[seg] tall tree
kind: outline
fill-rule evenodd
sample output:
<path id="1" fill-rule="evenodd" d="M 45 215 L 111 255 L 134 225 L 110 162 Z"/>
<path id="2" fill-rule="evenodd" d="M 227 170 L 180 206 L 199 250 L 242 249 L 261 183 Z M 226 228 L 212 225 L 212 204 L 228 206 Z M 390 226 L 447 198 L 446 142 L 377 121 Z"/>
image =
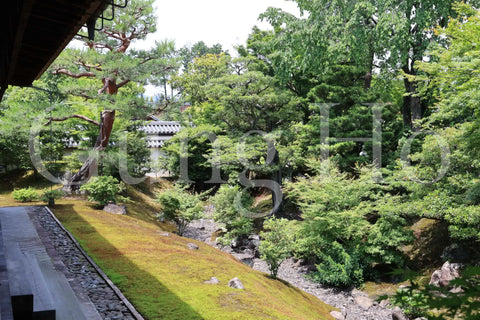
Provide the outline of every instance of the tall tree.
<path id="1" fill-rule="evenodd" d="M 194 59 L 204 56 L 208 54 L 218 55 L 222 53 L 226 53 L 228 52 L 223 50 L 222 45 L 217 43 L 210 47 L 203 42 L 204 41 L 199 41 L 192 45 L 191 46 L 187 45 L 179 49 L 179 55 L 181 58 L 184 72 L 187 72 L 190 64 L 194 62 Z"/>
<path id="2" fill-rule="evenodd" d="M 363 79 L 365 90 L 371 87 L 372 74 L 376 70 L 380 71 L 380 75 L 391 77 L 393 70 L 403 70 L 405 93 L 402 110 L 404 125 L 411 127 L 414 122 L 422 118 L 426 108 L 421 104 L 416 84 L 411 79 L 417 72 L 414 62 L 422 60 L 430 43 L 435 40 L 442 40 L 433 33 L 433 28 L 438 25 L 445 26 L 449 18 L 455 16 L 455 12 L 452 8 L 454 1 L 450 0 L 438 1 L 433 0 L 425 1 L 377 0 L 373 1 L 319 0 L 295 0 L 304 16 L 299 18 L 276 9 L 271 8 L 261 16 L 273 25 L 276 35 L 273 41 L 274 49 L 271 55 L 271 60 L 277 70 L 277 74 L 295 85 L 297 79 L 318 79 L 317 83 L 322 81 L 319 75 L 325 74 L 340 64 L 353 66 L 359 70 L 351 75 Z M 474 4 L 479 1 L 467 1 Z"/>
<path id="3" fill-rule="evenodd" d="M 287 90 L 279 88 L 276 79 L 259 71 L 264 63 L 249 55 L 238 58 L 232 58 L 224 54 L 216 55 L 208 54 L 195 59 L 189 70 L 176 78 L 174 83 L 194 103 L 189 110 L 189 121 L 193 121 L 197 125 L 214 126 L 218 129 L 223 129 L 223 135 L 212 144 L 215 151 L 206 156 L 202 153 L 197 159 L 203 159 L 208 158 L 212 165 L 223 168 L 223 172 L 233 176 L 240 173 L 263 178 L 267 176 L 278 185 L 282 183 L 281 166 L 286 164 L 285 157 L 281 157 L 270 142 L 268 148 L 263 137 L 264 133 L 283 135 L 282 129 L 288 130 L 292 122 L 300 120 L 297 110 L 297 102 L 293 94 Z M 275 211 L 278 211 L 277 195 L 271 188 Z M 245 149 L 242 155 L 238 155 L 238 149 Z M 195 146 L 196 151 L 205 150 Z M 189 132 L 199 134 L 196 129 Z M 281 142 L 277 139 L 277 147 Z M 215 153 L 220 150 L 220 154 Z"/>
<path id="4" fill-rule="evenodd" d="M 115 18 L 111 21 L 105 21 L 103 29 L 97 33 L 94 41 L 84 40 L 85 49 L 67 49 L 50 69 L 51 74 L 71 78 L 61 89 L 67 93 L 79 96 L 89 101 L 80 108 L 63 110 L 63 117 L 51 117 L 47 123 L 75 118 L 83 120 L 98 127 L 99 131 L 94 147 L 95 151 L 100 152 L 107 147 L 118 110 L 124 117 L 138 117 L 151 111 L 145 108 L 145 103 L 137 97 L 141 89 L 134 84 L 145 84 L 149 79 L 161 77 L 177 68 L 173 54 L 175 45 L 171 42 L 156 43 L 155 47 L 148 51 L 140 51 L 131 49 L 131 44 L 138 40 L 145 39 L 148 34 L 156 30 L 156 19 L 152 5 L 154 0 L 135 0 L 130 2 L 126 8 L 115 11 Z M 66 190 L 75 190 L 93 174 L 98 164 L 97 156 L 90 156 L 76 174 L 75 173 L 66 186 Z M 102 110 L 99 122 L 82 114 L 72 112 L 89 106 Z M 76 101 L 77 107 L 82 104 Z M 125 88 L 122 93 L 118 90 Z"/>

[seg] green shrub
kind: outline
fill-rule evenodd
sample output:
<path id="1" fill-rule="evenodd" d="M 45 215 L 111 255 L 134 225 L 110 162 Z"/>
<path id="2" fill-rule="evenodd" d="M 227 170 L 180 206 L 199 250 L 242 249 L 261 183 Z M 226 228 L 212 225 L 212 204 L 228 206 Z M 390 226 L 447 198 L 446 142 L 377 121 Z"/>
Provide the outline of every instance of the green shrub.
<path id="1" fill-rule="evenodd" d="M 185 188 L 179 185 L 175 185 L 173 189 L 167 190 L 158 195 L 158 201 L 162 206 L 162 211 L 161 216 L 175 223 L 178 228 L 178 234 L 182 235 L 187 225 L 193 220 L 201 218 L 203 213 L 203 208 L 201 205 L 200 198 L 202 194 L 198 195 L 192 194 L 186 191 Z"/>
<path id="2" fill-rule="evenodd" d="M 43 193 L 41 196 L 41 200 L 44 202 L 48 203 L 52 200 L 55 199 L 59 199 L 63 197 L 64 196 L 64 192 L 60 189 L 56 189 L 58 190 L 48 190 L 44 192 Z"/>
<path id="3" fill-rule="evenodd" d="M 369 256 L 370 261 L 374 263 L 380 263 L 402 267 L 405 262 L 405 255 L 401 250 L 402 246 L 410 244 L 414 242 L 414 236 L 412 231 L 404 227 L 407 225 L 407 221 L 402 217 L 395 213 L 388 213 L 384 211 L 389 210 L 384 206 L 377 207 L 383 212 L 375 224 L 371 226 L 366 242 L 365 251 Z M 391 208 L 390 210 L 395 210 L 395 208 Z"/>
<path id="4" fill-rule="evenodd" d="M 406 229 L 407 220 L 402 216 L 403 212 L 410 212 L 409 208 L 401 208 L 404 197 L 390 194 L 395 187 L 385 179 L 381 184 L 376 182 L 376 171 L 365 167 L 357 168 L 358 177 L 353 177 L 341 172 L 333 164 L 328 163 L 311 167 L 319 174 L 298 179 L 294 182 L 287 183 L 285 189 L 288 197 L 296 203 L 302 212 L 302 219 L 295 243 L 295 256 L 317 264 L 318 271 L 312 276 L 314 280 L 328 285 L 339 286 L 359 285 L 369 273 L 374 265 L 381 264 L 401 266 L 405 260 L 401 248 L 414 240 L 412 232 Z"/>
<path id="5" fill-rule="evenodd" d="M 281 219 L 271 218 L 264 221 L 264 231 L 260 233 L 262 240 L 259 249 L 262 258 L 268 264 L 271 275 L 275 279 L 277 276 L 278 270 L 282 262 L 290 256 L 293 250 L 294 234 L 293 222 L 286 219 Z"/>
<path id="6" fill-rule="evenodd" d="M 418 287 L 415 286 L 397 290 L 396 294 L 391 297 L 391 302 L 395 305 L 399 306 L 407 316 L 411 319 L 427 316 L 428 305 L 427 302 L 427 295 L 425 291 L 418 290 Z"/>
<path id="7" fill-rule="evenodd" d="M 12 193 L 13 198 L 18 201 L 25 202 L 29 202 L 38 200 L 39 196 L 37 192 L 37 191 L 30 187 L 29 187 L 27 188 L 26 188 L 15 190 Z"/>
<path id="8" fill-rule="evenodd" d="M 222 242 L 226 244 L 236 237 L 247 235 L 253 231 L 253 219 L 245 215 L 244 212 L 250 209 L 254 199 L 249 195 L 241 191 L 239 186 L 222 185 L 218 191 L 212 199 L 212 202 L 215 207 L 214 220 L 219 223 L 224 225 L 226 232 L 223 237 Z"/>
<path id="9" fill-rule="evenodd" d="M 357 286 L 363 283 L 364 279 L 364 271 L 365 267 L 362 263 L 361 255 L 359 249 L 354 249 L 349 252 L 340 244 L 335 241 L 330 246 L 326 246 L 324 250 L 317 252 L 317 254 L 322 261 L 316 265 L 317 269 L 312 275 L 312 279 L 317 282 L 328 285 L 339 287 L 347 287 L 352 285 Z"/>
<path id="10" fill-rule="evenodd" d="M 120 182 L 116 179 L 110 176 L 101 176 L 97 177 L 94 177 L 87 183 L 80 188 L 81 191 L 86 191 L 88 194 L 88 201 L 98 202 L 100 206 L 104 206 L 110 202 L 116 202 L 118 196 L 125 188 L 124 184 Z"/>

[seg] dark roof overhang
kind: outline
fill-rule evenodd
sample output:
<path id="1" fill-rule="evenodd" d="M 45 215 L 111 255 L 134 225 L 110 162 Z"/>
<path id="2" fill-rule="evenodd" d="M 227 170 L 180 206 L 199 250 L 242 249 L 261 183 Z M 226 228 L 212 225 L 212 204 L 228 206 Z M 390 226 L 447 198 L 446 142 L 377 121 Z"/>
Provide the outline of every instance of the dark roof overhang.
<path id="1" fill-rule="evenodd" d="M 0 100 L 8 85 L 21 86 L 30 86 L 34 80 L 39 78 L 78 32 L 88 19 L 99 15 L 105 9 L 108 0 L 10 0 L 2 3 L 0 13 L 0 37 L 1 41 L 0 52 Z"/>

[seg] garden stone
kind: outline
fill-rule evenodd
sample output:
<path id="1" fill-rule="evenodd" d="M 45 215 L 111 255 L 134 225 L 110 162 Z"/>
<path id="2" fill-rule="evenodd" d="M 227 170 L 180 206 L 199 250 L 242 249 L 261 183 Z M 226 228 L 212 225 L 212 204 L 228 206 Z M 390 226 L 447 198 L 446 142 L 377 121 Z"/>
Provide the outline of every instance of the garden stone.
<path id="1" fill-rule="evenodd" d="M 345 319 L 341 312 L 337 311 L 334 311 L 330 312 L 330 315 L 337 320 L 343 320 Z"/>
<path id="2" fill-rule="evenodd" d="M 254 260 L 255 258 L 253 254 L 248 253 L 244 253 L 236 254 L 234 252 L 233 256 L 240 261 L 245 264 L 251 267 L 253 267 Z"/>
<path id="3" fill-rule="evenodd" d="M 122 205 L 117 205 L 112 203 L 108 203 L 103 209 L 103 211 L 114 214 L 125 215 L 127 214 L 126 206 Z"/>
<path id="4" fill-rule="evenodd" d="M 255 251 L 259 247 L 261 242 L 260 237 L 259 235 L 253 234 L 255 235 L 251 235 L 247 238 L 249 239 L 249 244 L 250 248 L 254 249 Z"/>
<path id="5" fill-rule="evenodd" d="M 211 279 L 203 282 L 203 283 L 208 284 L 217 284 L 221 281 L 217 280 L 219 279 L 215 277 L 211 277 Z"/>
<path id="6" fill-rule="evenodd" d="M 237 276 L 228 282 L 228 286 L 235 289 L 245 289 L 244 285 L 242 283 Z"/>
<path id="7" fill-rule="evenodd" d="M 233 251 L 233 250 L 230 246 L 226 246 L 221 249 L 221 250 L 228 253 L 232 253 Z"/>
<path id="8" fill-rule="evenodd" d="M 365 296 L 365 293 L 355 288 L 351 291 L 351 295 L 354 297 L 361 296 Z"/>
<path id="9" fill-rule="evenodd" d="M 236 248 L 240 247 L 240 246 L 242 242 L 239 238 L 235 238 L 231 240 L 230 245 L 232 248 Z"/>
<path id="10" fill-rule="evenodd" d="M 242 242 L 241 246 L 245 248 L 250 248 L 251 246 L 251 240 L 247 238 L 248 239 L 243 239 Z"/>
<path id="11" fill-rule="evenodd" d="M 374 305 L 374 300 L 364 296 L 357 296 L 354 301 L 357 304 L 365 310 L 367 310 Z"/>
<path id="12" fill-rule="evenodd" d="M 445 287 L 449 285 L 450 281 L 456 279 L 460 277 L 460 269 L 464 266 L 459 263 L 452 263 L 448 262 L 445 262 L 440 270 L 437 270 L 432 274 L 431 279 L 429 284 L 434 286 L 441 287 Z"/>
<path id="13" fill-rule="evenodd" d="M 251 240 L 251 243 L 254 248 L 258 248 L 260 246 L 261 242 L 260 240 Z"/>
<path id="14" fill-rule="evenodd" d="M 249 235 L 248 239 L 251 240 L 260 240 L 260 236 L 256 234 L 251 234 L 253 235 Z"/>
<path id="15" fill-rule="evenodd" d="M 379 307 L 386 308 L 391 304 L 391 303 L 389 299 L 385 299 L 385 300 L 380 301 L 379 305 L 381 306 Z"/>
<path id="16" fill-rule="evenodd" d="M 194 250 L 198 250 L 199 248 L 199 246 L 193 243 L 188 243 L 187 246 L 189 249 Z"/>
<path id="17" fill-rule="evenodd" d="M 465 291 L 460 287 L 455 286 L 450 290 L 449 291 L 450 293 L 459 294 L 459 293 L 463 293 Z"/>
<path id="18" fill-rule="evenodd" d="M 409 320 L 400 308 L 398 306 L 393 309 L 392 318 L 392 320 Z"/>

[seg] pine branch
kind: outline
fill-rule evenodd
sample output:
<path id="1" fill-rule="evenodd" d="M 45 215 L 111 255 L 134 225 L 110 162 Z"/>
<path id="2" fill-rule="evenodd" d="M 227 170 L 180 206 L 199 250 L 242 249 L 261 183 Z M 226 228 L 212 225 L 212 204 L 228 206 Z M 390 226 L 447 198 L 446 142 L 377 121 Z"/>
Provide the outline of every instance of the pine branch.
<path id="1" fill-rule="evenodd" d="M 154 57 L 150 56 L 145 58 L 143 60 L 137 64 L 142 65 L 149 61 L 153 60 L 156 58 Z"/>
<path id="2" fill-rule="evenodd" d="M 97 126 L 100 126 L 100 123 L 94 120 L 82 115 L 74 114 L 75 115 L 68 116 L 61 118 L 55 118 L 51 117 L 44 125 L 45 126 L 49 125 L 52 122 L 61 122 L 72 118 L 76 118 L 81 119 L 88 122 L 93 124 Z"/>
<path id="3" fill-rule="evenodd" d="M 108 49 L 109 51 L 113 51 L 114 49 L 113 47 L 107 44 L 104 44 L 96 43 L 92 45 L 97 49 Z"/>
<path id="4" fill-rule="evenodd" d="M 107 88 L 109 84 L 108 81 L 106 81 L 105 77 L 103 80 L 102 78 L 103 84 L 104 84 L 102 88 L 97 91 L 98 95 L 102 94 Z"/>
<path id="5" fill-rule="evenodd" d="M 73 73 L 70 71 L 66 69 L 61 68 L 59 69 L 54 70 L 51 72 L 54 76 L 55 75 L 63 74 L 73 78 L 91 77 L 95 77 L 95 73 L 91 72 Z"/>
<path id="6" fill-rule="evenodd" d="M 117 89 L 122 87 L 130 82 L 130 80 L 128 79 L 121 82 L 122 83 L 117 84 Z"/>
<path id="7" fill-rule="evenodd" d="M 108 36 L 118 40 L 123 41 L 123 39 L 120 35 L 119 33 L 115 32 L 111 32 L 107 30 L 103 29 L 101 32 L 105 33 Z"/>
<path id="8" fill-rule="evenodd" d="M 86 62 L 80 59 L 79 61 L 74 62 L 74 64 L 85 67 L 86 68 L 89 70 L 92 69 L 94 69 L 98 71 L 102 71 L 101 65 L 100 64 L 94 65 L 87 64 Z"/>

